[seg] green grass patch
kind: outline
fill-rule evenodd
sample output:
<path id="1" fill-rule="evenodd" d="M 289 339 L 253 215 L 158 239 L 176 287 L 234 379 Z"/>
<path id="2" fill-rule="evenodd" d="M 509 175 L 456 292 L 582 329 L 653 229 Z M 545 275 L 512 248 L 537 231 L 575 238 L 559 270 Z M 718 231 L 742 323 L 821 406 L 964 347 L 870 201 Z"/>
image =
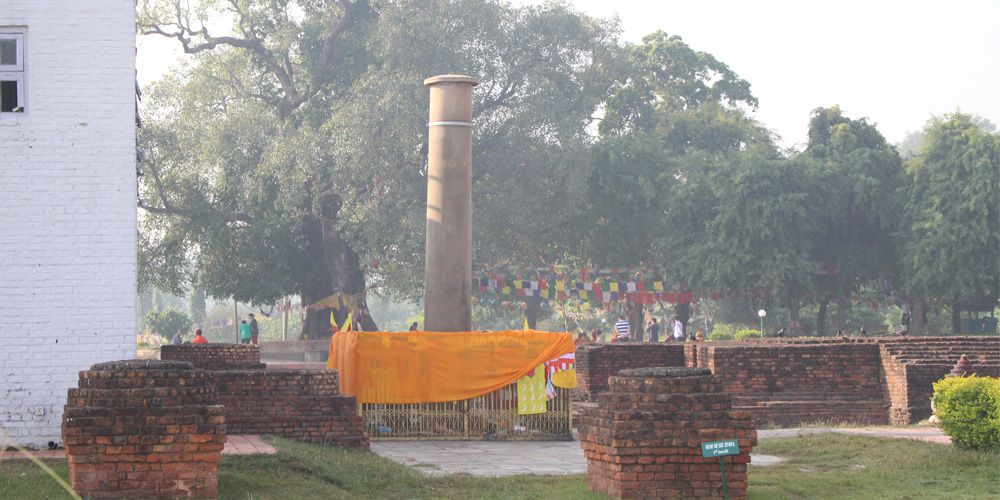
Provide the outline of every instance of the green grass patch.
<path id="1" fill-rule="evenodd" d="M 785 457 L 788 461 L 777 466 L 751 468 L 749 479 L 750 488 L 749 495 L 751 499 L 861 498 L 1000 498 L 1000 455 L 962 450 L 946 445 L 909 440 L 840 435 L 830 433 L 761 440 L 754 452 Z"/>
<path id="2" fill-rule="evenodd" d="M 829 434 L 762 440 L 755 452 L 784 457 L 789 461 L 777 466 L 750 468 L 750 497 L 756 499 L 789 498 L 1000 498 L 1000 455 L 956 449 L 950 446 L 915 441 Z M 223 458 L 219 476 L 220 499 L 375 498 L 466 498 L 489 499 L 531 498 L 559 499 L 602 498 L 588 491 L 585 476 L 519 476 L 500 478 L 486 478 L 463 475 L 432 477 L 378 456 L 373 453 L 305 444 L 278 438 L 265 438 L 279 450 L 277 455 L 227 456 Z M 0 498 L 63 499 L 68 497 L 55 482 L 29 461 L 0 461 Z M 61 476 L 66 477 L 65 461 L 48 461 Z"/>

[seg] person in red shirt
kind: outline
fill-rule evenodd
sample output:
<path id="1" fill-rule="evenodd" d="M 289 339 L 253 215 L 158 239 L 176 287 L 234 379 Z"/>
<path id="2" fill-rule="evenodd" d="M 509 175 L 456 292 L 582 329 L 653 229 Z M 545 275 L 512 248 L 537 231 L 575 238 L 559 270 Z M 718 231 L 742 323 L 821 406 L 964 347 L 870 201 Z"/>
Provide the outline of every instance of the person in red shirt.
<path id="1" fill-rule="evenodd" d="M 193 344 L 205 344 L 209 343 L 207 339 L 203 337 L 202 332 L 200 329 L 196 329 L 194 338 L 192 341 Z"/>

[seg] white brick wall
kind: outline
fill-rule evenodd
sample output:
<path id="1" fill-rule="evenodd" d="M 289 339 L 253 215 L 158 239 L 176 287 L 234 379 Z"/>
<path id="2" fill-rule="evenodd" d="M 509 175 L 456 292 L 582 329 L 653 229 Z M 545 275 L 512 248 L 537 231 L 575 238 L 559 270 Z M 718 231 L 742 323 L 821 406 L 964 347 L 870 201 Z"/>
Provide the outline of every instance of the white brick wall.
<path id="1" fill-rule="evenodd" d="M 135 27 L 134 0 L 0 0 L 0 27 L 25 27 L 27 113 L 0 115 L 0 428 L 21 444 L 44 446 L 49 441 L 60 442 L 60 420 L 68 389 L 76 384 L 78 372 L 97 362 L 134 357 L 136 242 L 134 91 Z"/>

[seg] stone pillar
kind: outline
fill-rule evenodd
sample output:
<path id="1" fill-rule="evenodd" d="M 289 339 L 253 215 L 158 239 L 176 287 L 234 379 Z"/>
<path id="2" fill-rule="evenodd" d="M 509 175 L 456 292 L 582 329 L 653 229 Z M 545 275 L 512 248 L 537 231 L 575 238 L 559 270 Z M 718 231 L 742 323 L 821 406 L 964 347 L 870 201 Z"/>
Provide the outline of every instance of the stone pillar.
<path id="1" fill-rule="evenodd" d="M 430 105 L 428 127 L 428 183 L 426 213 L 425 308 L 424 329 L 428 331 L 471 331 L 472 188 L 471 184 L 472 88 L 479 83 L 475 78 L 459 75 L 441 75 L 427 79 L 424 83 L 430 90 Z"/>
<path id="2" fill-rule="evenodd" d="M 84 498 L 144 498 L 217 497 L 217 470 L 226 438 L 226 427 L 223 406 L 216 403 L 216 390 L 208 381 L 208 373 L 194 368 L 188 362 L 131 360 L 97 364 L 79 374 L 79 388 L 69 390 L 62 423 L 62 438 L 66 450 L 71 486 Z"/>
<path id="3" fill-rule="evenodd" d="M 707 368 L 643 368 L 624 370 L 610 378 L 610 392 L 599 394 L 594 403 L 581 406 L 578 428 L 580 441 L 587 461 L 588 481 L 591 489 L 618 498 L 723 498 L 719 458 L 702 458 L 701 443 L 737 438 L 740 454 L 725 457 L 730 498 L 746 498 L 747 468 L 752 447 L 756 445 L 756 431 L 749 413 L 732 411 L 730 396 L 722 392 L 721 384 Z"/>

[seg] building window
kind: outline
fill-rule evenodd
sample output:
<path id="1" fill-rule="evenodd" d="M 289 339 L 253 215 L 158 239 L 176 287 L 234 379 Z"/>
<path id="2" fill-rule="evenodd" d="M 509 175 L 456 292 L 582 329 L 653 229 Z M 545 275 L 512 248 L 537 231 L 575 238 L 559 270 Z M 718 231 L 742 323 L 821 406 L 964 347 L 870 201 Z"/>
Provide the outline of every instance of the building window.
<path id="1" fill-rule="evenodd" d="M 24 112 L 26 105 L 25 78 L 24 43 L 24 30 L 0 29 L 0 113 Z"/>

